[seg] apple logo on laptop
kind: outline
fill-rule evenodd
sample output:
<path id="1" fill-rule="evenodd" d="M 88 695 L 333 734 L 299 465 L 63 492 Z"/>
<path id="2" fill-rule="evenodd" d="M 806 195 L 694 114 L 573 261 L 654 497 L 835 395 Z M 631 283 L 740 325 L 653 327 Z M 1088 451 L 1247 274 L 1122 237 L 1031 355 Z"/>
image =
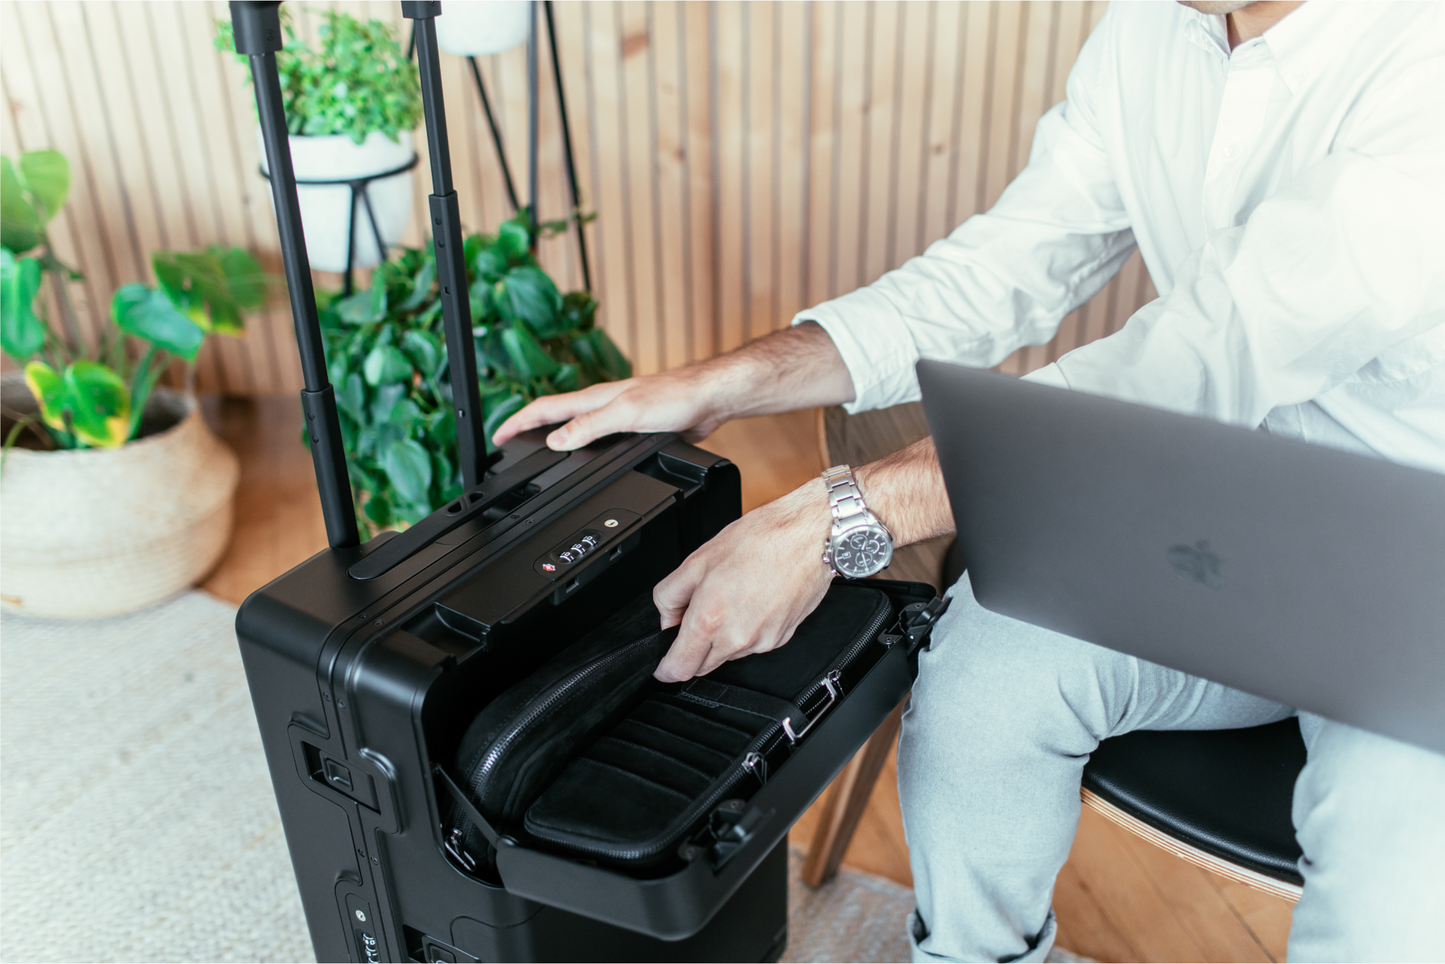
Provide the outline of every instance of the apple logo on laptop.
<path id="1" fill-rule="evenodd" d="M 1166 556 L 1170 565 L 1180 577 L 1216 590 L 1221 589 L 1225 583 L 1220 571 L 1222 559 L 1209 549 L 1208 541 L 1200 540 L 1193 546 L 1179 544 L 1168 549 Z"/>

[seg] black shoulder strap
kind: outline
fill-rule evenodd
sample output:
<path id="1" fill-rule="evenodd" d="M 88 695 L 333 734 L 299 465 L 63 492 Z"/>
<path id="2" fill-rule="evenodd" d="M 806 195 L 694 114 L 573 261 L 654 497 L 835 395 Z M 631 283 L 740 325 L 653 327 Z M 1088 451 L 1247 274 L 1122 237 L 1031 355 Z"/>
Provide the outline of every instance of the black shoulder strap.
<path id="1" fill-rule="evenodd" d="M 443 787 L 490 844 L 497 846 L 500 836 L 444 768 L 438 765 L 433 767 L 435 775 L 441 780 Z"/>

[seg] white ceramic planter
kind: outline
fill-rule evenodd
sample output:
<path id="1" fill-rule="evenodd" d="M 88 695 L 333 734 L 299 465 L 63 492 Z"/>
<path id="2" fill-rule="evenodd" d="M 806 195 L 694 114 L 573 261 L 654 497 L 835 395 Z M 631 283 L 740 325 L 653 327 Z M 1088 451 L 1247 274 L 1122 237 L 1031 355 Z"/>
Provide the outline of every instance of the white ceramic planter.
<path id="1" fill-rule="evenodd" d="M 106 617 L 144 608 L 194 584 L 218 562 L 230 539 L 239 466 L 235 455 L 209 431 L 193 397 L 157 387 L 146 411 L 178 419 L 171 428 L 116 448 L 49 452 L 12 448 L 0 479 L 0 604 L 7 611 L 36 616 L 73 619 Z M 7 408 L 33 412 L 35 405 L 22 381 L 10 375 L 1 387 Z"/>
<path id="2" fill-rule="evenodd" d="M 439 47 L 444 51 L 458 56 L 478 56 L 503 52 L 526 42 L 530 23 L 530 0 L 449 0 L 443 6 L 443 12 L 435 20 Z"/>
<path id="3" fill-rule="evenodd" d="M 298 180 L 356 178 L 391 170 L 404 165 L 413 155 L 411 131 L 403 131 L 397 143 L 380 133 L 371 133 L 359 146 L 345 135 L 291 136 L 289 140 L 294 172 Z M 298 194 L 308 255 L 312 269 L 343 273 L 347 262 L 346 232 L 351 194 L 349 185 L 299 185 Z M 382 237 L 387 244 L 396 244 L 410 223 L 414 200 L 412 171 L 371 182 L 367 189 Z M 358 197 L 354 222 L 354 268 L 372 267 L 384 259 L 384 252 L 378 252 L 363 202 Z M 264 171 L 265 153 L 258 127 L 257 138 Z"/>

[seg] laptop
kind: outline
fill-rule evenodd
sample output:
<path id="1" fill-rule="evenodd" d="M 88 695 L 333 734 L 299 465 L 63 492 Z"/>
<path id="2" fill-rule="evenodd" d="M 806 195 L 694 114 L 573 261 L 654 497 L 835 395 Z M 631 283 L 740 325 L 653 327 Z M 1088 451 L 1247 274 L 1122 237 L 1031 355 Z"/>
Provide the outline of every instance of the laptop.
<path id="1" fill-rule="evenodd" d="M 1027 382 L 1009 376 L 926 360 L 917 365 L 925 409 L 956 520 L 959 545 L 977 600 L 993 611 L 1428 749 L 1445 753 L 1445 475 L 1130 403 Z"/>

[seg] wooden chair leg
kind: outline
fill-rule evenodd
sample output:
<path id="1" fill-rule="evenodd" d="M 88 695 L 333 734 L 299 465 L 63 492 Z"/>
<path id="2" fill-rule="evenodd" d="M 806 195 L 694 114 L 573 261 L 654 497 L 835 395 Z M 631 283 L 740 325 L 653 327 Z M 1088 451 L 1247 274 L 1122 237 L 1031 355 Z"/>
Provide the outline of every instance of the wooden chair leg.
<path id="1" fill-rule="evenodd" d="M 817 888 L 832 878 L 838 869 L 865 810 L 877 779 L 898 736 L 906 698 L 883 722 L 835 780 L 829 788 L 820 820 L 803 862 L 801 873 L 802 880 L 811 887 Z"/>

